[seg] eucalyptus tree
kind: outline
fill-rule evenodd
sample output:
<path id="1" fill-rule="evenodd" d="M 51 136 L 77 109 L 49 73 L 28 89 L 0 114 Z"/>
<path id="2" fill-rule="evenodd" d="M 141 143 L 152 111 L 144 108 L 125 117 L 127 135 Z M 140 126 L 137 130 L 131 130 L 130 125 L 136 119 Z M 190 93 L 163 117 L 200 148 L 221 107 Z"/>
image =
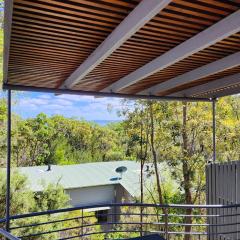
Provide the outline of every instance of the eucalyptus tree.
<path id="1" fill-rule="evenodd" d="M 122 111 L 126 118 L 125 124 L 126 130 L 130 135 L 130 139 L 134 137 L 136 139 L 134 147 L 130 146 L 135 156 L 139 150 L 140 129 L 139 120 L 139 109 L 145 113 L 141 115 L 149 116 L 145 120 L 144 125 L 149 127 L 148 136 L 148 142 L 144 144 L 149 146 L 147 160 L 149 162 L 153 162 L 156 177 L 156 181 L 158 196 L 158 202 L 162 203 L 168 199 L 164 195 L 163 184 L 160 182 L 161 178 L 157 163 L 166 162 L 170 169 L 173 178 L 178 182 L 180 190 L 183 194 L 185 203 L 190 204 L 194 204 L 199 198 L 203 198 L 204 180 L 204 172 L 205 165 L 211 158 L 211 105 L 203 103 L 195 103 L 191 104 L 171 102 L 172 103 L 162 102 L 155 102 L 137 101 L 133 108 Z M 186 218 L 186 223 L 191 223 L 192 218 Z M 190 231 L 189 227 L 186 227 L 186 231 Z M 192 214 L 189 209 L 187 214 Z M 187 106 L 189 110 L 187 112 Z"/>

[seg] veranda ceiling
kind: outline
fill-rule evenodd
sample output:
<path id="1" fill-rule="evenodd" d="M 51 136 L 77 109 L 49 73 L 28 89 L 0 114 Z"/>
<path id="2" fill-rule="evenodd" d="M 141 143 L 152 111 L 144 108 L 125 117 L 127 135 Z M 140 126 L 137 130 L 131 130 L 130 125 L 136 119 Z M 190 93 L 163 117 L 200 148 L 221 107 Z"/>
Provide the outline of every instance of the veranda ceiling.
<path id="1" fill-rule="evenodd" d="M 240 0 L 104 0 L 12 0 L 7 0 L 5 8 L 4 83 L 4 88 L 55 91 L 63 89 L 92 93 L 150 96 L 186 98 L 215 98 L 240 92 Z"/>

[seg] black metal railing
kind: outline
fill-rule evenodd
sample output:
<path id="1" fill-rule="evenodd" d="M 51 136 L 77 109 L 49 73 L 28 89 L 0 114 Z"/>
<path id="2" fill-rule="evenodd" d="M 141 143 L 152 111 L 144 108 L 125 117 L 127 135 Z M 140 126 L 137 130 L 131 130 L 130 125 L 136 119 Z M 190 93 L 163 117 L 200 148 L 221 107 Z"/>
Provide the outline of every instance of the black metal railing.
<path id="1" fill-rule="evenodd" d="M 10 226 L 11 236 L 7 239 L 56 239 L 60 240 L 71 239 L 121 239 L 157 233 L 167 239 L 183 239 L 183 235 L 192 235 L 191 239 L 240 239 L 240 205 L 179 205 L 171 204 L 167 205 L 151 204 L 129 203 L 122 203 L 120 204 L 103 204 L 77 207 L 55 210 L 10 216 Z M 4 223 L 4 218 L 0 222 Z M 4 233 L 0 231 L 0 235 Z M 5 234 L 8 233 L 3 230 Z"/>
<path id="2" fill-rule="evenodd" d="M 10 233 L 5 230 L 0 228 L 0 240 L 1 238 L 2 237 L 9 240 L 20 240 L 20 239 L 14 236 Z"/>

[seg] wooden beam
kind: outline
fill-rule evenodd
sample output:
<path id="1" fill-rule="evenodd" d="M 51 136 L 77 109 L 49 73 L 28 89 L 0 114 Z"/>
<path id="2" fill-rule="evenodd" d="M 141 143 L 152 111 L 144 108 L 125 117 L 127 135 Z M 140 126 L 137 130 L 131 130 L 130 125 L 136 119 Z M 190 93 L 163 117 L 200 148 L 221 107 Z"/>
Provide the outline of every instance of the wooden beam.
<path id="1" fill-rule="evenodd" d="M 161 96 L 161 93 L 173 88 L 189 83 L 195 80 L 209 76 L 236 66 L 240 65 L 240 52 L 238 52 L 233 54 L 216 61 L 203 66 L 186 73 L 183 74 L 171 79 L 164 82 L 156 85 L 146 90 L 140 92 L 139 94 L 149 94 L 153 95 L 160 94 Z"/>
<path id="2" fill-rule="evenodd" d="M 201 95 L 205 93 L 211 92 L 218 89 L 223 88 L 237 84 L 240 84 L 240 73 L 239 73 L 224 77 L 220 79 L 212 81 L 208 83 L 197 86 L 178 92 L 174 93 L 168 96 L 186 97 L 193 96 L 197 96 Z"/>
<path id="3" fill-rule="evenodd" d="M 133 35 L 150 20 L 162 10 L 167 5 L 172 1 L 170 0 L 142 0 L 137 6 L 113 31 L 96 49 L 65 81 L 60 88 L 67 88 L 71 89 L 75 85 L 78 83 L 90 72 L 98 65 L 109 56 L 118 48 L 128 39 Z"/>
<path id="4" fill-rule="evenodd" d="M 10 43 L 12 24 L 13 5 L 13 0 L 8 0 L 4 1 L 4 40 L 3 59 L 3 82 L 7 84 L 8 72 L 9 52 L 10 48 Z"/>
<path id="5" fill-rule="evenodd" d="M 191 38 L 172 49 L 160 56 L 156 58 L 147 64 L 117 81 L 101 91 L 108 92 L 118 92 L 123 89 L 129 86 L 138 82 L 143 79 L 148 77 L 153 74 L 193 54 L 201 50 L 214 44 L 219 41 L 240 31 L 240 10 L 239 10 L 232 14 Z"/>

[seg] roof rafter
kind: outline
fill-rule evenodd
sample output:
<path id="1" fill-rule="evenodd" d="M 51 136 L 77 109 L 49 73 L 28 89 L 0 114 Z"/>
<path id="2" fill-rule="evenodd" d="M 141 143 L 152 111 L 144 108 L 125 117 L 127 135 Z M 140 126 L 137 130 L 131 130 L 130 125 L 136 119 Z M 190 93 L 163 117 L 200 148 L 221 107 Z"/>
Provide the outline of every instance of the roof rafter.
<path id="1" fill-rule="evenodd" d="M 112 32 L 95 50 L 64 82 L 60 88 L 71 88 L 78 83 L 90 72 L 99 64 L 105 59 L 135 33 L 157 14 L 167 5 L 172 1 L 170 0 L 142 0 L 136 7 Z"/>
<path id="2" fill-rule="evenodd" d="M 171 89 L 191 82 L 208 76 L 234 67 L 240 65 L 240 52 L 237 52 L 214 62 L 210 63 L 198 68 L 183 74 L 171 79 L 159 84 L 152 87 L 146 90 L 140 92 L 139 94 L 146 94 L 151 95 L 160 94 L 161 96 L 161 93 Z"/>
<path id="3" fill-rule="evenodd" d="M 236 73 L 238 74 L 235 74 L 218 79 L 202 85 L 194 87 L 174 93 L 168 96 L 186 97 L 189 96 L 197 95 L 197 96 L 201 95 L 205 93 L 211 92 L 219 89 L 220 88 L 225 88 L 236 84 L 240 84 L 240 73 Z"/>
<path id="4" fill-rule="evenodd" d="M 102 90 L 102 91 L 107 92 L 118 92 L 123 89 L 131 85 L 136 83 L 145 78 L 173 64 L 217 42 L 240 31 L 240 9 L 234 13 L 201 32 L 172 49 L 143 66 Z"/>

